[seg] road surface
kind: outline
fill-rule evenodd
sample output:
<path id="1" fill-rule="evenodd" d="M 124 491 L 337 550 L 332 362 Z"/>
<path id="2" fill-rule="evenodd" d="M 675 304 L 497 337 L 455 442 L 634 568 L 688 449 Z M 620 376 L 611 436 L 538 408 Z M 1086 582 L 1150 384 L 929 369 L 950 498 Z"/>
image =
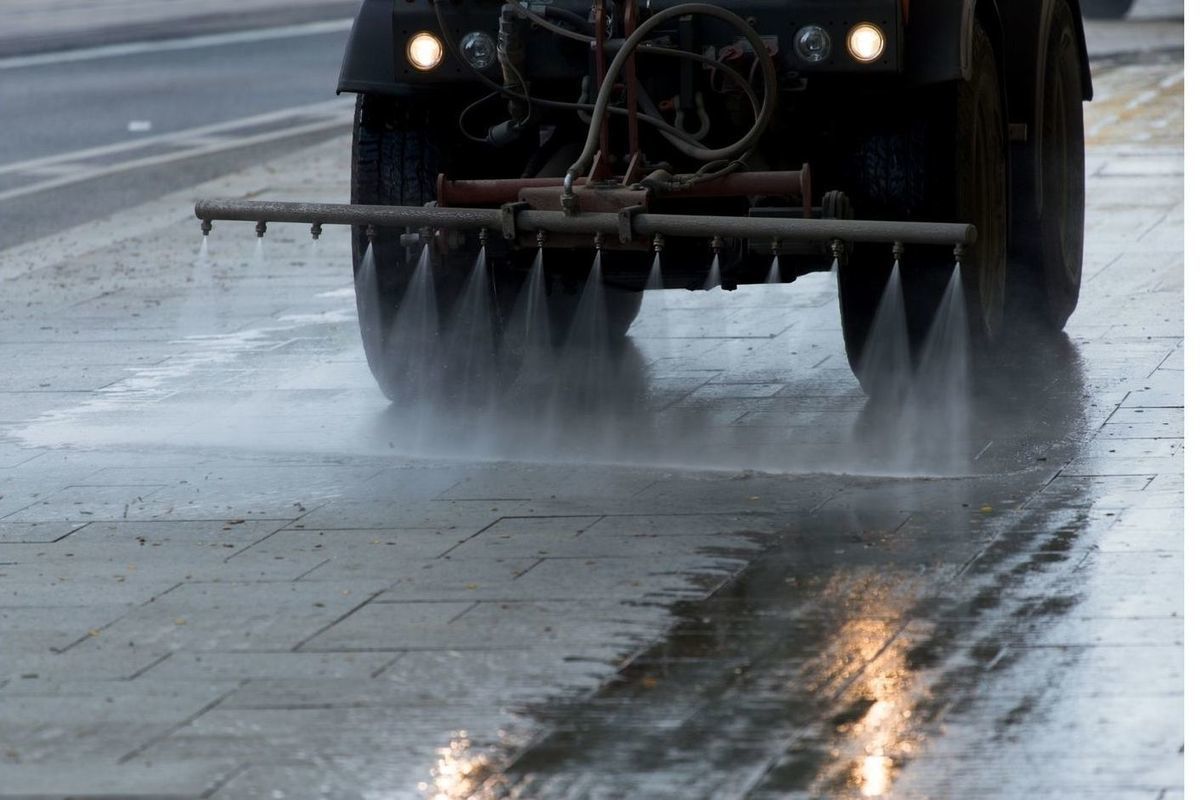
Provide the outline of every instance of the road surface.
<path id="1" fill-rule="evenodd" d="M 72 153 L 129 142 L 128 121 L 146 118 L 177 147 L 206 147 L 196 127 L 323 101 L 337 62 L 338 32 L 288 39 L 13 68 L 0 83 L 4 103 L 27 103 L 0 143 L 0 190 L 0 273 L 5 299 L 0 316 L 0 796 L 292 798 L 944 797 L 1182 799 L 1183 375 L 1182 56 L 1174 49 L 1098 62 L 1088 127 L 1088 228 L 1083 299 L 1064 336 L 1036 342 L 1038 355 L 1020 363 L 989 362 L 971 398 L 967 437 L 911 452 L 879 432 L 843 356 L 832 281 L 822 273 L 779 288 L 670 294 L 636 321 L 619 389 L 634 402 L 619 415 L 558 416 L 531 432 L 502 417 L 415 419 L 388 407 L 369 376 L 358 340 L 345 231 L 328 231 L 313 251 L 302 227 L 272 226 L 259 261 L 248 225 L 217 224 L 207 262 L 198 261 L 194 198 L 220 195 L 339 201 L 347 197 L 348 139 L 335 129 L 241 148 L 247 130 L 216 131 L 215 151 L 152 164 L 92 175 Z M 224 96 L 233 57 L 307 79 Z M 38 126 L 30 111 L 48 93 L 84 127 Z M 151 91 L 158 72 L 168 70 L 179 91 Z M 18 191 L 54 176 L 73 179 L 58 187 Z M 105 92 L 74 94 L 87 77 Z M 44 158 L 42 172 L 9 167 Z M 345 110 L 303 118 L 323 125 Z"/>

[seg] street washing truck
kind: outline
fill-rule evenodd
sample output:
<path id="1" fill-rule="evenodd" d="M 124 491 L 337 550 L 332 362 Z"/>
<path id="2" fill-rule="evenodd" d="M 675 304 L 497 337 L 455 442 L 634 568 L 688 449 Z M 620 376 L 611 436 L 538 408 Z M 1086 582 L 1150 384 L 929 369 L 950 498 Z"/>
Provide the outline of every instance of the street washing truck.
<path id="1" fill-rule="evenodd" d="M 603 298 L 610 331 L 621 337 L 638 313 L 644 291 L 785 282 L 810 272 L 835 269 L 847 361 L 862 380 L 864 347 L 885 285 L 899 262 L 910 345 L 916 349 L 930 327 L 950 275 L 960 271 L 972 347 L 996 347 L 1006 324 L 1018 314 L 1052 330 L 1062 328 L 1078 302 L 1082 262 L 1084 171 L 1082 104 L 1093 93 L 1078 0 L 731 0 L 715 3 L 662 0 L 364 0 L 350 35 L 337 90 L 357 94 L 349 205 L 205 199 L 195 207 L 206 234 L 215 220 L 281 222 L 351 226 L 360 322 L 368 362 L 386 395 L 402 398 L 409 374 L 392 366 L 403 350 L 404 297 L 421 268 L 432 269 L 438 315 L 443 322 L 482 258 L 487 274 L 490 315 L 497 328 L 510 325 L 535 260 L 554 338 L 561 341 L 598 253 L 603 255 Z"/>

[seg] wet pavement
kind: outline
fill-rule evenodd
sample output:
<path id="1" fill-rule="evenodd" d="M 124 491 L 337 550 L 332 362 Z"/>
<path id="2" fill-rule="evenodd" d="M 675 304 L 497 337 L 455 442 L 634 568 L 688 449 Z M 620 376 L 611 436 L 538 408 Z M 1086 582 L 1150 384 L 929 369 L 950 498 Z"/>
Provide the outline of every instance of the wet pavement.
<path id="1" fill-rule="evenodd" d="M 0 355 L 6 365 L 0 412 L 0 795 L 251 798 L 1004 797 L 1182 798 L 1183 370 L 1182 58 L 1169 53 L 1099 69 L 1088 117 L 1088 229 L 1083 299 L 1064 336 L 1012 339 L 1027 358 L 996 358 L 981 366 L 967 436 L 916 460 L 889 445 L 844 361 L 831 276 L 729 292 L 670 293 L 636 322 L 621 385 L 636 411 L 591 422 L 558 420 L 557 438 L 540 441 L 478 429 L 439 445 L 387 406 L 367 372 L 358 338 L 345 232 L 329 231 L 312 253 L 304 227 L 272 226 L 259 263 L 249 225 L 217 224 L 207 265 L 197 263 L 192 198 L 220 194 L 337 201 L 346 195 L 347 141 L 339 140 L 1 253 Z"/>

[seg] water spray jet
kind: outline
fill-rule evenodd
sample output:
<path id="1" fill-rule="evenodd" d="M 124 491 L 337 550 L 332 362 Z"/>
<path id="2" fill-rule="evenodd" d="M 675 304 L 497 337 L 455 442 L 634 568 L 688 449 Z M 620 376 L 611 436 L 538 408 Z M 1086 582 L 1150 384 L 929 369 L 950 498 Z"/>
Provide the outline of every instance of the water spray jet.
<path id="1" fill-rule="evenodd" d="M 704 285 L 704 290 L 710 290 L 722 286 L 721 267 L 721 253 L 724 246 L 723 238 L 719 235 L 713 235 L 711 242 L 711 248 L 713 252 L 713 257 L 708 275 Z"/>

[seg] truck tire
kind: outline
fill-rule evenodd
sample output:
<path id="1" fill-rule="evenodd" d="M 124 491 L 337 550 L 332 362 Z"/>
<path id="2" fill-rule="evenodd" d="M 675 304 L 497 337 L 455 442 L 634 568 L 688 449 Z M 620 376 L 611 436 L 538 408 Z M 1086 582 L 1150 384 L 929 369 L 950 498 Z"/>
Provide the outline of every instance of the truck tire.
<path id="1" fill-rule="evenodd" d="M 1056 331 L 1062 329 L 1078 303 L 1083 260 L 1085 171 L 1082 86 L 1079 48 L 1071 11 L 1066 2 L 1059 0 L 1054 9 L 1043 77 L 1044 97 L 1042 112 L 1040 164 L 1035 165 L 1041 176 L 1041 212 L 1019 225 L 1017 248 L 1019 254 L 1010 265 L 1009 292 L 1018 301 L 1011 304 L 1015 314 Z M 1037 209 L 1035 198 L 1021 205 Z M 1030 175 L 1025 182 L 1032 186 L 1035 176 Z M 1033 236 L 1019 236 L 1029 230 Z"/>
<path id="2" fill-rule="evenodd" d="M 474 387 L 462 385 L 463 361 L 470 361 L 469 372 L 492 387 L 501 385 L 511 372 L 496 359 L 496 353 L 447 352 L 440 344 L 398 341 L 404 328 L 397 326 L 401 304 L 419 261 L 419 248 L 401 245 L 402 230 L 378 229 L 373 242 L 375 284 L 359 274 L 369 242 L 365 226 L 352 230 L 352 251 L 360 331 L 369 367 L 383 393 L 395 403 L 421 397 L 428 402 L 432 391 L 441 399 L 483 397 Z M 351 204 L 420 206 L 436 199 L 437 175 L 454 169 L 466 173 L 480 169 L 473 155 L 462 150 L 453 135 L 421 104 L 361 94 L 357 101 L 352 144 Z M 448 334 L 446 327 L 476 259 L 467 247 L 435 255 L 435 297 L 439 338 Z M 511 304 L 517 288 L 493 281 L 489 287 L 489 310 L 495 330 L 493 340 L 499 342 L 504 310 Z M 489 374 L 480 373 L 485 364 Z"/>
<path id="3" fill-rule="evenodd" d="M 1134 0 L 1081 0 L 1081 10 L 1085 17 L 1096 19 L 1120 19 L 1127 15 Z"/>
<path id="4" fill-rule="evenodd" d="M 375 205 L 422 205 L 435 197 L 439 158 L 438 143 L 427 125 L 428 119 L 419 108 L 402 106 L 390 99 L 358 95 L 352 141 L 351 180 L 351 203 Z M 398 368 L 398 354 L 392 350 L 401 344 L 391 342 L 399 306 L 415 269 L 417 255 L 400 243 L 401 230 L 378 229 L 373 243 L 374 279 L 360 274 L 369 243 L 365 226 L 352 228 L 352 255 L 360 332 L 369 368 L 383 393 L 394 402 L 412 396 L 411 375 Z M 439 318 L 444 318 L 449 306 L 448 291 L 438 291 Z"/>
<path id="5" fill-rule="evenodd" d="M 966 250 L 962 267 L 968 322 L 973 346 L 982 347 L 996 340 L 1003 324 L 1008 216 L 1007 143 L 1000 71 L 991 40 L 978 22 L 973 32 L 971 76 L 932 97 L 903 98 L 895 126 L 867 136 L 853 158 L 857 168 L 850 194 L 862 216 L 892 219 L 971 222 L 977 227 L 978 241 Z M 891 248 L 885 245 L 855 246 L 847 265 L 837 273 L 843 337 L 848 360 L 865 391 L 871 393 L 874 376 L 865 374 L 863 357 L 872 323 L 892 268 Z M 954 266 L 950 247 L 905 246 L 901 270 L 911 354 L 917 354 L 931 326 Z"/>

